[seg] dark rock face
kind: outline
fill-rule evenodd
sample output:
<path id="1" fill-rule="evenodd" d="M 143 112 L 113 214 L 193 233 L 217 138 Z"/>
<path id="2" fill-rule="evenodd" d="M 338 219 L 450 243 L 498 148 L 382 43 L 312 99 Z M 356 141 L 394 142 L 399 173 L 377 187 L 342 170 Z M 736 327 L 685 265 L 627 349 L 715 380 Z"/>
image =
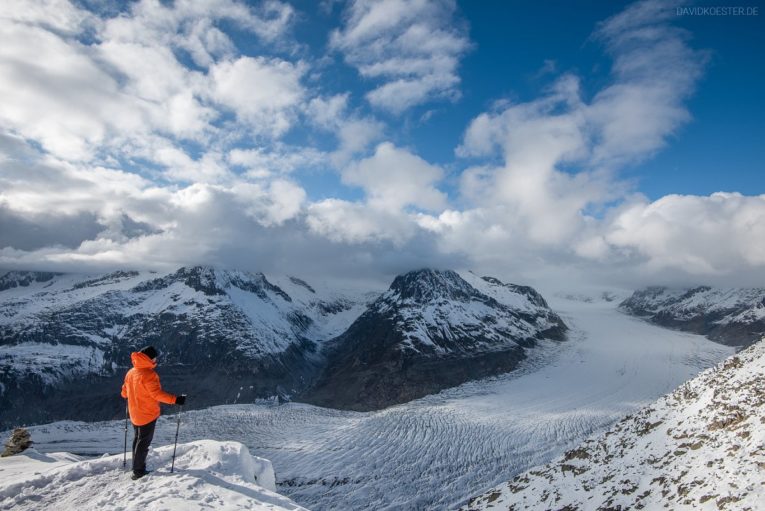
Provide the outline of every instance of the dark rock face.
<path id="1" fill-rule="evenodd" d="M 10 438 L 5 444 L 5 448 L 0 457 L 6 457 L 18 454 L 29 448 L 33 444 L 30 433 L 25 428 L 17 428 L 14 429 Z"/>
<path id="2" fill-rule="evenodd" d="M 59 273 L 45 272 L 23 272 L 14 271 L 6 273 L 0 277 L 0 292 L 13 288 L 20 287 L 27 287 L 34 282 L 47 282 L 54 278 Z"/>
<path id="3" fill-rule="evenodd" d="M 484 278 L 483 282 L 489 292 L 500 286 L 514 294 L 526 306 L 513 308 L 482 292 L 452 271 L 419 270 L 397 277 L 389 289 L 343 334 L 331 342 L 327 354 L 327 363 L 316 385 L 310 388 L 301 398 L 318 405 L 357 410 L 372 410 L 412 400 L 468 381 L 512 371 L 526 355 L 526 349 L 534 346 L 540 338 L 563 340 L 567 329 L 562 320 L 549 309 L 543 299 L 533 289 L 516 286 L 507 286 L 496 279 Z"/>
<path id="4" fill-rule="evenodd" d="M 661 326 L 677 329 L 707 336 L 710 340 L 733 346 L 748 346 L 761 339 L 765 333 L 765 288 L 717 289 L 705 286 L 686 289 L 671 289 L 664 287 L 650 287 L 637 291 L 629 298 L 620 304 L 620 308 L 629 313 L 646 319 Z"/>

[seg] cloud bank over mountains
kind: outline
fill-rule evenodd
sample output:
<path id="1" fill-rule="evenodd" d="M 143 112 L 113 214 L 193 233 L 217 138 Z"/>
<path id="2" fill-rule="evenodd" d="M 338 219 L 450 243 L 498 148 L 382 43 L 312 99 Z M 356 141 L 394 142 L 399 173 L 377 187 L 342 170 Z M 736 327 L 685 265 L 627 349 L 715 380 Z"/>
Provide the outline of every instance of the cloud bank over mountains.
<path id="1" fill-rule="evenodd" d="M 557 279 L 574 272 L 588 278 L 628 283 L 648 280 L 685 282 L 721 280 L 747 282 L 765 267 L 765 197 L 725 191 L 708 196 L 669 195 L 652 202 L 638 193 L 619 173 L 652 158 L 692 117 L 687 104 L 705 70 L 706 53 L 691 46 L 689 33 L 672 25 L 674 13 L 667 3 L 650 0 L 636 3 L 593 28 L 592 39 L 613 62 L 609 81 L 593 94 L 582 92 L 581 76 L 563 72 L 529 102 L 510 102 L 498 97 L 490 110 L 475 113 L 449 166 L 432 163 L 389 135 L 413 109 L 435 103 L 445 107 L 460 99 L 460 61 L 472 50 L 468 26 L 453 1 L 408 0 L 352 1 L 332 7 L 338 13 L 318 58 L 295 35 L 302 14 L 287 3 L 271 0 L 251 5 L 230 0 L 174 1 L 141 0 L 120 11 L 98 12 L 64 0 L 35 0 L 0 4 L 0 221 L 0 267 L 98 271 L 118 267 L 169 267 L 197 263 L 326 276 L 387 275 L 422 266 L 473 268 L 518 279 Z M 357 75 L 365 91 L 333 89 L 331 58 Z"/>

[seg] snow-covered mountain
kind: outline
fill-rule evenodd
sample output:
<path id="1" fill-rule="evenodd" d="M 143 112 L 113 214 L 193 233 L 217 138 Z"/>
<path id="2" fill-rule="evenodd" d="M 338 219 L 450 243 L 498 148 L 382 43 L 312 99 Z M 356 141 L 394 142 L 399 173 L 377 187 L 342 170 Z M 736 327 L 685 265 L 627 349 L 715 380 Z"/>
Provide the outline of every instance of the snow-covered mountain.
<path id="1" fill-rule="evenodd" d="M 130 481 L 130 471 L 123 468 L 123 454 L 90 459 L 67 453 L 42 454 L 32 449 L 8 458 L 0 458 L 0 510 L 35 511 L 40 509 L 104 511 L 130 509 L 159 509 L 171 511 L 207 510 L 212 509 L 231 511 L 259 509 L 277 511 L 297 511 L 305 509 L 275 491 L 275 476 L 270 461 L 251 455 L 245 445 L 235 442 L 217 442 L 209 439 L 177 445 L 177 457 L 174 464 L 174 473 L 170 473 L 172 446 L 163 446 L 152 450 L 148 462 L 155 472 L 136 482 Z"/>
<path id="2" fill-rule="evenodd" d="M 623 310 L 637 316 L 643 317 L 659 325 L 705 335 L 715 341 L 734 346 L 747 346 L 759 340 L 765 333 L 765 288 L 741 288 L 719 289 L 702 286 L 689 289 L 672 289 L 664 287 L 651 287 L 637 291 L 620 305 Z"/>
<path id="3" fill-rule="evenodd" d="M 752 346 L 686 383 L 670 394 L 624 419 L 608 431 L 591 439 L 548 464 L 528 471 L 474 499 L 464 509 L 468 510 L 603 509 L 738 509 L 762 509 L 765 498 L 765 393 L 765 339 Z"/>
<path id="4" fill-rule="evenodd" d="M 309 402 L 335 408 L 362 410 L 378 409 L 417 398 L 471 380 L 508 372 L 514 369 L 539 339 L 563 340 L 566 328 L 561 318 L 550 309 L 542 297 L 531 288 L 504 284 L 497 279 L 466 274 L 470 282 L 453 271 L 424 269 L 397 276 L 387 291 L 368 307 L 346 332 L 328 345 L 328 361 L 316 386 L 310 388 L 305 397 Z"/>
<path id="5" fill-rule="evenodd" d="M 321 343 L 343 332 L 375 296 L 316 288 L 295 277 L 267 277 L 262 274 L 191 266 L 168 274 L 130 271 L 97 276 L 52 273 L 8 272 L 0 278 L 0 401 L 3 412 L 0 423 L 7 425 L 57 418 L 95 419 L 109 417 L 119 412 L 120 403 L 114 392 L 126 370 L 130 352 L 143 345 L 153 344 L 161 350 L 162 375 L 176 387 L 168 390 L 191 394 L 195 406 L 252 400 L 259 397 L 296 392 L 310 381 L 317 368 L 316 354 Z"/>
<path id="6" fill-rule="evenodd" d="M 189 393 L 192 407 L 251 401 L 270 396 L 307 396 L 323 368 L 366 343 L 371 331 L 393 336 L 384 350 L 366 352 L 364 362 L 375 368 L 388 364 L 389 348 L 403 348 L 405 371 L 396 376 L 416 375 L 408 383 L 399 378 L 386 399 L 374 402 L 349 394 L 340 396 L 349 400 L 359 398 L 363 408 L 377 407 L 418 397 L 472 379 L 511 370 L 537 338 L 561 338 L 565 326 L 534 290 L 468 274 L 472 285 L 453 272 L 422 271 L 399 277 L 382 297 L 381 290 L 339 290 L 288 276 L 275 276 L 197 266 L 166 273 L 119 271 L 100 276 L 30 272 L 7 272 L 0 279 L 0 427 L 62 419 L 95 420 L 120 416 L 122 403 L 115 391 L 128 367 L 130 351 L 150 343 L 161 349 L 160 371 L 168 391 Z M 366 381 L 380 389 L 387 374 L 371 371 Z M 324 404 L 352 406 L 342 399 Z M 333 350 L 323 348 L 332 339 Z"/>

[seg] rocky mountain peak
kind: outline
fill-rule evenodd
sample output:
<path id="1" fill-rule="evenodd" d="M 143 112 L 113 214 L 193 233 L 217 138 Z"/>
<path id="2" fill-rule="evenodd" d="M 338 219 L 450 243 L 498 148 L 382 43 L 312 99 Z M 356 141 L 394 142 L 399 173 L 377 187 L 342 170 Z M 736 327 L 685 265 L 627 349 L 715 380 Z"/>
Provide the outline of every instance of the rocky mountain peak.
<path id="1" fill-rule="evenodd" d="M 215 268 L 208 266 L 195 266 L 191 267 L 181 267 L 174 275 L 177 281 L 182 281 L 191 288 L 209 295 L 222 295 L 226 293 L 219 284 Z"/>
<path id="2" fill-rule="evenodd" d="M 0 277 L 0 291 L 2 291 L 17 287 L 27 287 L 34 282 L 46 282 L 61 274 L 53 272 L 16 271 L 8 271 Z"/>
<path id="3" fill-rule="evenodd" d="M 292 298 L 282 289 L 268 281 L 264 274 L 240 271 L 216 269 L 210 266 L 194 266 L 190 267 L 183 267 L 169 275 L 141 283 L 133 289 L 138 292 L 168 288 L 172 284 L 180 282 L 192 289 L 209 296 L 221 296 L 226 295 L 228 290 L 234 287 L 255 294 L 262 299 L 267 300 L 269 292 L 288 302 L 292 302 Z"/>
<path id="4" fill-rule="evenodd" d="M 467 301 L 476 294 L 476 290 L 453 270 L 420 269 L 396 277 L 390 287 L 389 292 L 399 300 L 409 300 L 419 303 L 425 303 L 445 299 L 463 302 Z"/>

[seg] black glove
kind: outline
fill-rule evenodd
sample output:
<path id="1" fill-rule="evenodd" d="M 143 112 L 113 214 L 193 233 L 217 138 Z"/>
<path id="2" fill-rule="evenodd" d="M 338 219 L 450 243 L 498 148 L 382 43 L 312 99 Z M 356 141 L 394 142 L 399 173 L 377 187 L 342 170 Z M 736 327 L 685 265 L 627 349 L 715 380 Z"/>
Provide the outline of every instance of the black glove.
<path id="1" fill-rule="evenodd" d="M 184 405 L 186 401 L 187 396 L 184 394 L 180 394 L 182 395 L 178 395 L 176 398 L 175 404 L 178 405 Z"/>

